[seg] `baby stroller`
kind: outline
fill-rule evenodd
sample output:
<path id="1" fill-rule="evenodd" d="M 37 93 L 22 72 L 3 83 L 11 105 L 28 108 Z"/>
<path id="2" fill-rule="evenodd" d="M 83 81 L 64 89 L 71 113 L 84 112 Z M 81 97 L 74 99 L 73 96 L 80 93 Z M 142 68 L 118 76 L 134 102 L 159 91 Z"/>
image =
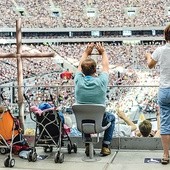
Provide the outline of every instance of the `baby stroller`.
<path id="1" fill-rule="evenodd" d="M 77 153 L 77 147 L 76 143 L 72 143 L 68 134 L 68 132 L 64 127 L 64 123 L 60 114 L 56 107 L 47 107 L 50 105 L 46 103 L 43 103 L 45 107 L 45 109 L 39 108 L 35 106 L 30 106 L 30 102 L 27 96 L 25 95 L 24 94 L 25 99 L 26 99 L 29 106 L 30 116 L 32 120 L 36 123 L 35 136 L 34 145 L 32 150 L 33 151 L 29 153 L 28 157 L 28 161 L 33 161 L 34 163 L 37 159 L 36 147 L 43 147 L 45 153 L 46 152 L 51 152 L 53 151 L 53 147 L 57 147 L 57 152 L 54 157 L 54 162 L 57 163 L 63 163 L 64 161 L 64 153 L 61 152 L 61 147 L 64 146 L 64 141 L 68 141 L 69 142 L 67 146 L 68 152 L 70 155 L 72 150 L 74 150 L 74 153 Z"/>
<path id="2" fill-rule="evenodd" d="M 9 153 L 9 155 L 5 158 L 4 162 L 4 166 L 7 167 L 14 167 L 15 163 L 15 159 L 12 157 L 12 153 L 17 154 L 22 150 L 25 150 L 29 148 L 28 144 L 27 143 L 23 137 L 21 131 L 18 120 L 14 117 L 12 115 L 10 111 L 11 110 L 5 110 L 5 108 L 1 106 L 0 109 L 0 153 L 3 154 Z"/>

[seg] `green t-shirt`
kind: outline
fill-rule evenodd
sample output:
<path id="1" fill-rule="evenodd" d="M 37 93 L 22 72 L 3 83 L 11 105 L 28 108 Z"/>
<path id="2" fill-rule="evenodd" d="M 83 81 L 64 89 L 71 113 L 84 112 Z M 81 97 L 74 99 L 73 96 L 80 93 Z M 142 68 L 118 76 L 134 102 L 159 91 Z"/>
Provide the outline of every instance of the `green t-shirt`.
<path id="1" fill-rule="evenodd" d="M 75 87 L 75 99 L 77 103 L 84 104 L 105 104 L 106 99 L 106 95 L 109 78 L 109 74 L 105 72 L 102 72 L 99 76 L 95 77 L 89 76 L 84 76 L 83 73 L 79 72 L 77 72 L 74 79 Z"/>

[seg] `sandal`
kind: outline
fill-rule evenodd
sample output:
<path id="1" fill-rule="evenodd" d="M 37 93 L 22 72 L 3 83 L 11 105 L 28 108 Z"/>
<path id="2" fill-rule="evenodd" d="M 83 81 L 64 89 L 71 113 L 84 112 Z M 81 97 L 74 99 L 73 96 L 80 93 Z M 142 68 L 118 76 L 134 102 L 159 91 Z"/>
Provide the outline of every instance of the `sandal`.
<path id="1" fill-rule="evenodd" d="M 163 158 L 162 160 L 161 158 L 161 162 L 163 165 L 167 165 L 169 163 L 169 159 L 167 160 Z"/>

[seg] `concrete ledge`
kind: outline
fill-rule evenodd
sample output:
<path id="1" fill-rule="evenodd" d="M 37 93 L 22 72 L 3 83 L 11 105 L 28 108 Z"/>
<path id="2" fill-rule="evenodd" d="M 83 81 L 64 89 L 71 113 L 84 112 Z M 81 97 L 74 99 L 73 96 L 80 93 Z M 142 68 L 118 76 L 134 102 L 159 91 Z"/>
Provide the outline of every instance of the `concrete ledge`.
<path id="1" fill-rule="evenodd" d="M 144 138 L 145 137 L 136 138 L 132 137 L 134 138 L 123 137 L 125 138 L 120 137 L 122 138 L 113 138 L 111 146 L 112 149 L 123 149 L 140 150 L 162 150 L 162 146 L 161 139 L 159 138 L 154 138 L 150 137 Z M 83 148 L 84 148 L 84 144 L 81 137 L 71 137 L 71 141 L 74 143 L 76 143 L 78 147 Z M 102 138 L 101 137 L 99 143 L 95 144 L 94 147 L 97 148 L 101 148 L 102 140 Z"/>
<path id="2" fill-rule="evenodd" d="M 112 139 L 111 148 L 112 149 L 122 149 L 139 150 L 162 150 L 162 146 L 161 139 L 159 138 L 154 138 L 150 137 L 144 138 L 145 137 L 135 138 L 134 137 L 130 138 L 126 137 L 122 138 L 123 137 L 119 138 L 117 137 Z M 72 143 L 76 143 L 79 149 L 80 148 L 84 148 L 84 143 L 82 139 L 82 137 L 70 137 Z M 35 138 L 34 136 L 25 135 L 25 137 L 27 140 L 30 146 L 33 146 Z M 95 143 L 94 146 L 94 148 L 101 148 L 103 138 L 101 137 L 99 141 L 99 143 Z M 64 141 L 65 144 L 67 144 L 67 141 Z"/>

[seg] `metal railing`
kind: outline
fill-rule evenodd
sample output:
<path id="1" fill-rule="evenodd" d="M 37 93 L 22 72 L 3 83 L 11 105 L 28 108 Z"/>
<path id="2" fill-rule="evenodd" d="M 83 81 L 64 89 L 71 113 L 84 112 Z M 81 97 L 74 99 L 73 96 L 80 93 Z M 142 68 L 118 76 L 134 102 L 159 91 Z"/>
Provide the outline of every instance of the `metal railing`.
<path id="1" fill-rule="evenodd" d="M 149 86 L 138 85 L 134 86 L 108 86 L 107 93 L 107 98 L 106 102 L 107 106 L 107 111 L 113 112 L 114 115 L 117 104 L 121 105 L 122 109 L 125 113 L 133 122 L 137 124 L 144 119 L 147 119 L 154 123 L 157 121 L 156 114 L 158 112 L 157 97 L 158 86 Z M 31 102 L 30 104 L 38 106 L 41 102 L 50 102 L 50 95 L 52 95 L 55 103 L 58 108 L 65 114 L 73 116 L 74 114 L 71 108 L 72 104 L 75 102 L 74 93 L 74 86 L 57 86 L 54 85 L 50 86 L 23 86 L 23 93 L 28 97 Z M 160 138 L 144 138 L 124 137 L 118 134 L 117 136 L 113 137 L 112 144 L 112 148 L 121 149 L 149 149 L 153 150 L 162 149 Z M 0 86 L 1 97 L 0 98 L 0 104 L 5 106 L 10 109 L 14 116 L 19 116 L 19 110 L 17 102 L 18 98 L 17 96 L 18 92 L 18 86 Z M 24 122 L 25 127 L 29 127 L 27 116 L 29 115 L 29 106 L 26 100 L 24 100 L 24 113 L 25 117 Z M 80 136 L 72 136 L 72 140 L 78 143 L 78 147 L 84 147 Z M 118 123 L 123 123 L 117 116 L 116 119 Z M 101 141 L 95 147 L 100 147 Z M 73 121 L 74 126 L 76 126 L 76 122 Z"/>
<path id="2" fill-rule="evenodd" d="M 143 85 L 130 86 L 126 85 L 128 86 L 109 86 L 108 85 L 106 102 L 107 106 L 107 110 L 111 112 L 114 112 L 117 104 L 121 105 L 122 108 L 125 113 L 130 116 L 133 121 L 137 121 L 139 118 L 135 113 L 135 109 L 142 113 L 146 115 L 146 118 L 155 118 L 154 114 L 157 110 L 157 94 L 158 86 L 141 86 Z M 31 101 L 31 105 L 38 105 L 42 102 L 50 102 L 50 94 L 53 96 L 57 107 L 63 110 L 67 108 L 70 108 L 75 101 L 74 94 L 74 86 L 70 86 L 66 85 L 58 86 L 52 85 L 50 86 L 23 86 L 23 94 L 27 95 Z M 11 110 L 14 114 L 14 115 L 18 115 L 18 96 L 17 98 L 18 92 L 18 87 L 16 86 L 0 86 L 0 92 L 1 94 L 0 103 L 4 105 Z M 25 113 L 29 112 L 28 111 L 28 106 L 25 100 L 24 99 L 25 107 Z"/>

